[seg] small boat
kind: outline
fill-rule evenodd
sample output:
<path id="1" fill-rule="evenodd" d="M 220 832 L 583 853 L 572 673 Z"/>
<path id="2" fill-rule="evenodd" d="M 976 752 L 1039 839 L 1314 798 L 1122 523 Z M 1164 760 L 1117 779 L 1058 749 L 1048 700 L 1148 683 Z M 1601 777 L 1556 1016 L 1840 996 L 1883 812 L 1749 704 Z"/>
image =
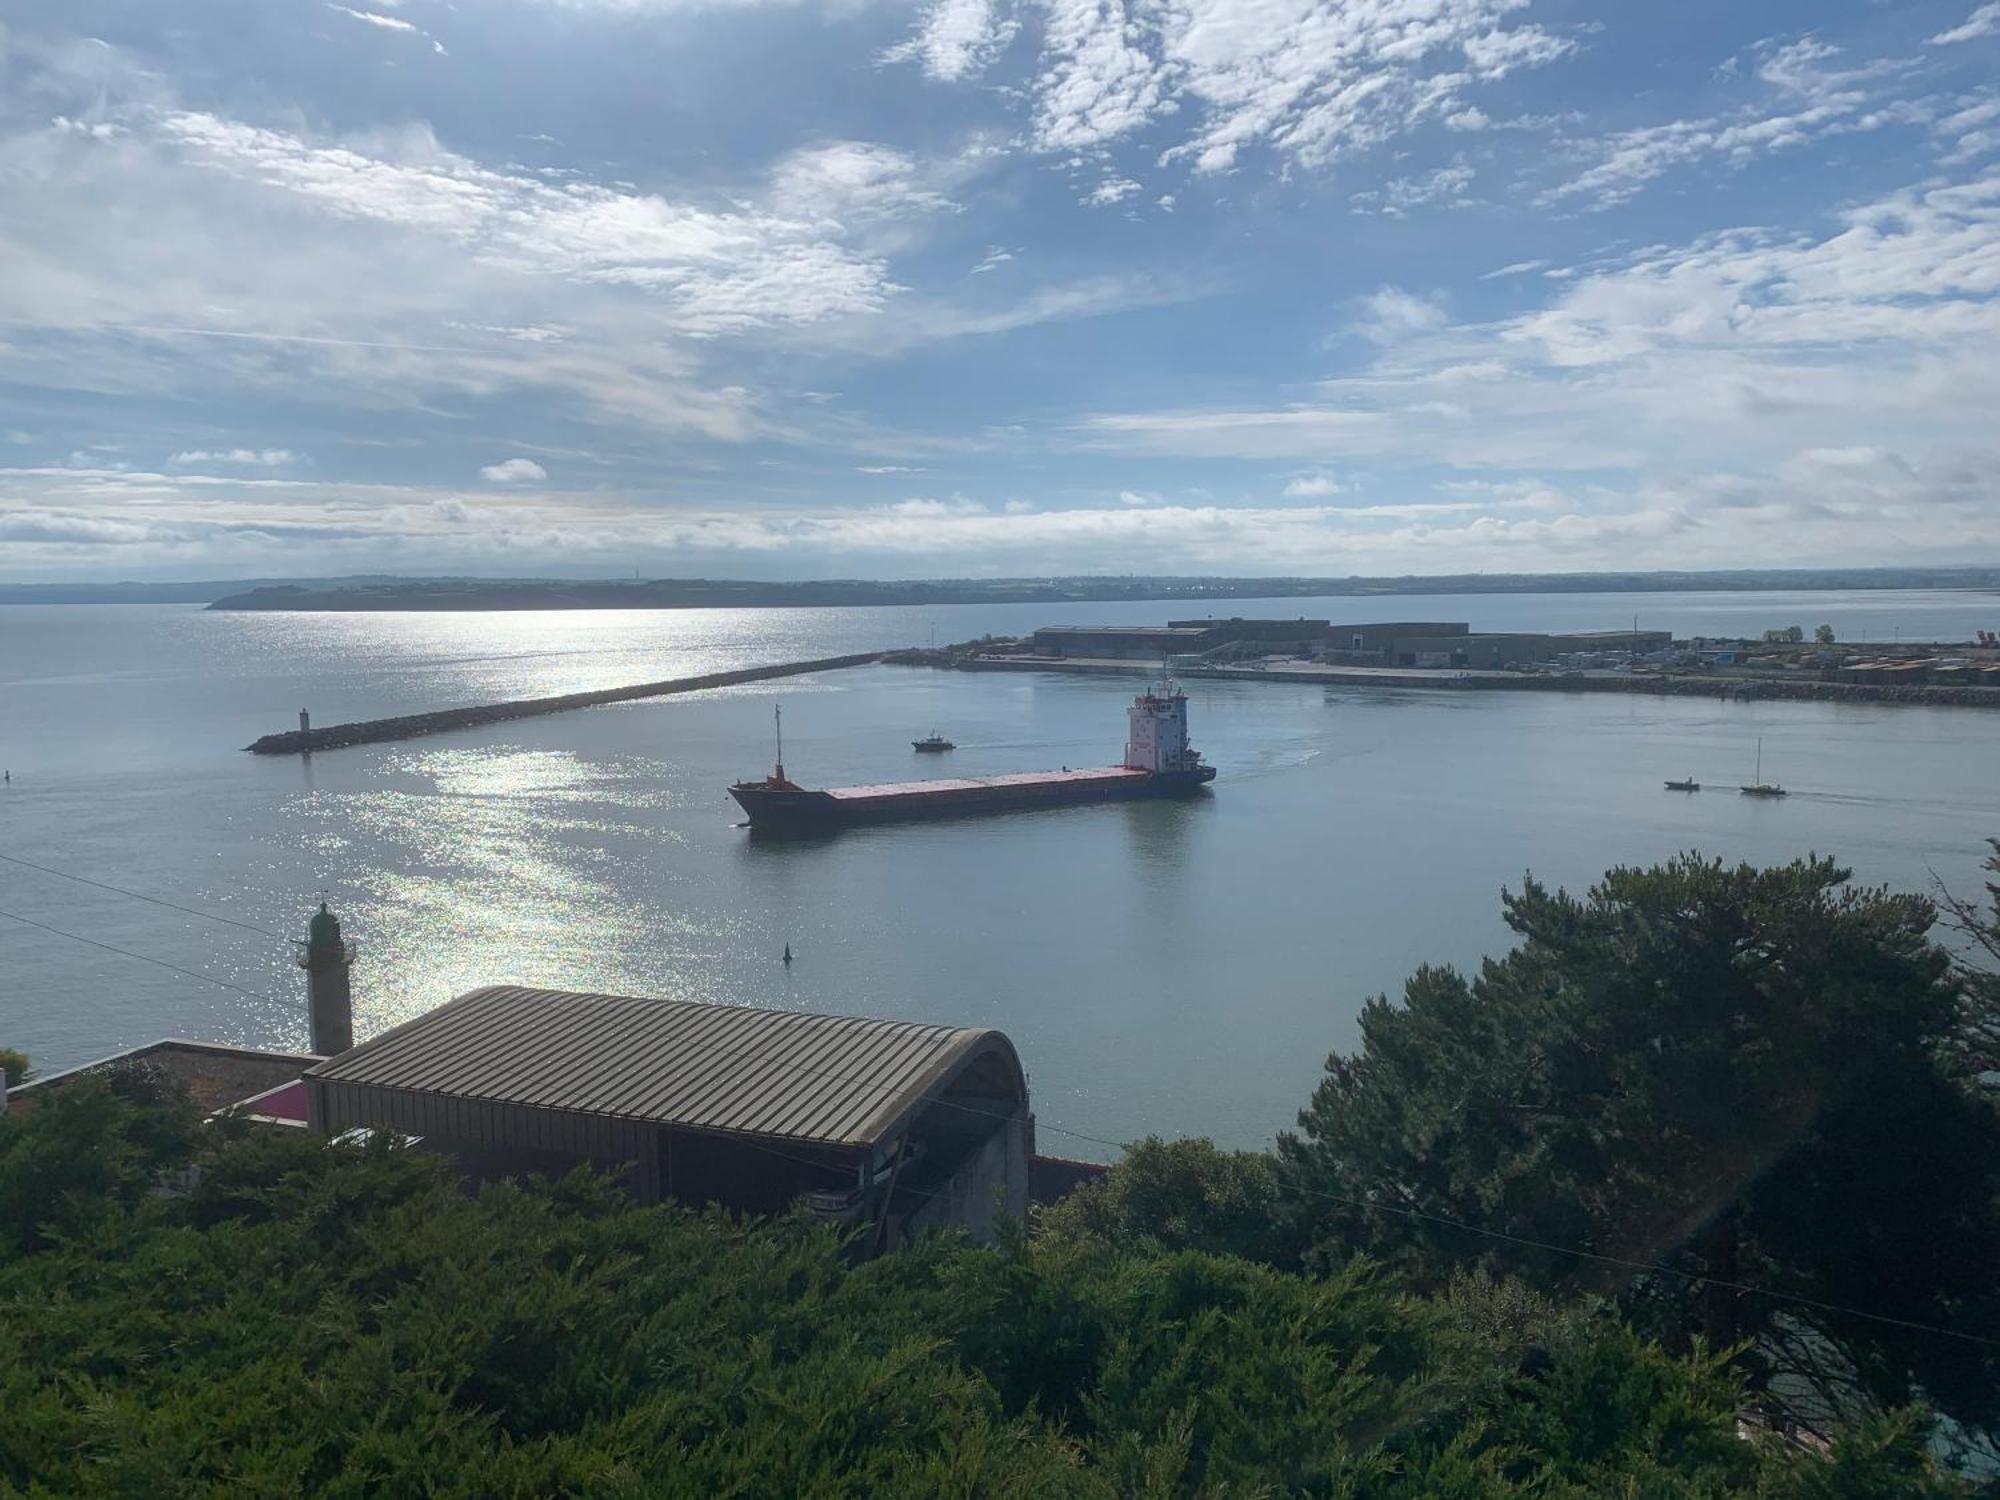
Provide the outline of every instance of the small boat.
<path id="1" fill-rule="evenodd" d="M 938 753 L 955 749 L 955 743 L 934 731 L 929 736 L 912 741 L 913 750 L 922 753 Z"/>
<path id="2" fill-rule="evenodd" d="M 1701 790 L 1701 784 L 1696 780 L 1689 778 L 1687 779 L 1669 779 L 1665 781 L 1665 789 L 1684 792 L 1697 792 Z"/>
<path id="3" fill-rule="evenodd" d="M 1761 779 L 1761 737 L 1758 742 L 1755 778 L 1752 784 L 1740 786 L 1740 790 L 1743 795 L 1767 798 L 1777 798 L 1789 795 L 1782 785 L 1774 783 L 1763 783 Z"/>

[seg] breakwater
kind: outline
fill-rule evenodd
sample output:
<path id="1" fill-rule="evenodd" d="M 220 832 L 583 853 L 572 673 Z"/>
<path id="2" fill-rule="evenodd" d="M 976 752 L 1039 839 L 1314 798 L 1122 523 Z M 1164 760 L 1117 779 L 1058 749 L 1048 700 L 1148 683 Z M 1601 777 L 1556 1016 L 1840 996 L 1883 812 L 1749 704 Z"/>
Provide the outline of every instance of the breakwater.
<path id="1" fill-rule="evenodd" d="M 1758 676 L 1614 674 L 1569 675 L 1490 672 L 1456 669 L 1392 669 L 1288 663 L 1266 667 L 1195 665 L 1174 668 L 1174 677 L 1189 680 L 1201 678 L 1320 683 L 1338 686 L 1463 691 L 1603 692 L 1706 697 L 1738 701 L 1799 701 L 2000 708 L 2000 690 L 1973 686 L 1846 683 Z M 966 671 L 1047 671 L 1086 675 L 1158 675 L 1163 667 L 1158 661 L 949 655 L 943 651 L 908 650 L 886 653 L 882 659 L 893 664 L 934 666 Z"/>
<path id="2" fill-rule="evenodd" d="M 244 748 L 253 753 L 269 755 L 301 753 L 418 737 L 429 734 L 578 709 L 869 664 L 881 659 L 881 652 L 867 653 L 738 669 L 622 687 L 448 709 L 419 714 L 367 720 L 268 734 Z"/>

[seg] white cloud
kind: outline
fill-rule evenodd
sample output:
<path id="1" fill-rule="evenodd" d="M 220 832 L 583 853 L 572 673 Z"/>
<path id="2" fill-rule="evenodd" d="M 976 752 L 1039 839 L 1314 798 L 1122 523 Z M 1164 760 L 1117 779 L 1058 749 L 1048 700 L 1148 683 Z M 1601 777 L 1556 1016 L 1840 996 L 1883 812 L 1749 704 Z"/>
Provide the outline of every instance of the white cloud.
<path id="1" fill-rule="evenodd" d="M 1626 566 L 1635 552 L 1684 565 L 1725 566 L 1776 551 L 1795 563 L 1857 563 L 1895 554 L 1949 557 L 2000 545 L 2000 510 L 1989 503 L 2000 453 L 1947 455 L 1919 464 L 1892 448 L 1855 444 L 1793 450 L 1759 474 L 1667 475 L 1623 491 L 1522 482 L 1454 481 L 1412 498 L 1349 506 L 1151 503 L 1052 508 L 1014 499 L 995 510 L 961 495 L 846 510 L 671 510 L 630 497 L 499 494 L 472 505 L 448 490 L 169 476 L 112 470 L 0 469 L 0 538 L 23 567 L 129 572 L 174 565 L 262 572 L 286 568 L 305 546 L 331 570 L 467 569 L 513 572 L 550 565 L 630 567 L 632 558 L 695 559 L 774 573 L 874 572 L 1037 573 L 1208 568 L 1247 572 L 1380 571 Z"/>
<path id="2" fill-rule="evenodd" d="M 1072 320 L 1136 308 L 1166 305 L 1185 301 L 1200 288 L 1141 275 L 1100 275 L 1075 282 L 1044 283 L 1003 304 L 968 304 L 908 296 L 898 303 L 893 318 L 847 321 L 826 335 L 825 341 L 835 341 L 843 331 L 852 337 L 844 346 L 879 357 L 947 339 L 996 334 L 1049 322 Z"/>
<path id="3" fill-rule="evenodd" d="M 948 517 L 981 516 L 989 514 L 988 508 L 977 501 L 961 495 L 954 495 L 948 498 L 912 497 L 881 508 L 872 514 L 885 514 L 902 518 L 934 519 Z"/>
<path id="4" fill-rule="evenodd" d="M 548 476 L 544 468 L 532 460 L 520 458 L 513 458 L 480 468 L 480 475 L 487 481 L 500 484 L 546 480 Z"/>
<path id="5" fill-rule="evenodd" d="M 866 324 L 904 292 L 887 266 L 949 202 L 945 191 L 990 160 L 979 140 L 940 163 L 860 142 L 815 141 L 741 183 L 676 196 L 573 177 L 551 183 L 526 168 L 489 166 L 448 148 L 420 124 L 331 137 L 273 128 L 179 107 L 161 74 L 115 48 L 79 43 L 61 57 L 15 48 L 0 98 L 18 83 L 39 102 L 33 115 L 0 113 L 0 181 L 22 185 L 0 227 L 0 354 L 9 381 L 121 399 L 155 392 L 225 404 L 245 392 L 368 409 L 475 400 L 532 391 L 555 413 L 573 407 L 659 432 L 741 441 L 775 423 L 753 390 L 720 374 L 713 341 L 795 335 L 867 348 Z M 1095 291 L 1042 288 L 1034 307 L 980 308 L 966 319 L 1030 321 L 1088 310 Z M 892 330 L 895 347 L 909 347 L 952 310 L 932 303 Z"/>
<path id="6" fill-rule="evenodd" d="M 420 34 L 420 29 L 408 21 L 378 13 L 354 9 L 328 1 L 326 8 L 348 16 L 356 20 L 382 29 L 405 33 Z"/>
<path id="7" fill-rule="evenodd" d="M 1936 34 L 1928 39 L 1928 45 L 1935 46 L 1958 44 L 2000 32 L 2000 0 L 1977 7 L 1966 20 L 1958 26 Z"/>
<path id="8" fill-rule="evenodd" d="M 770 209 L 712 209 L 578 181 L 560 185 L 483 167 L 440 146 L 427 130 L 413 129 L 369 152 L 349 145 L 323 145 L 208 114 L 181 111 L 159 120 L 162 136 L 196 162 L 229 176 L 296 195 L 327 214 L 440 236 L 469 254 L 505 269 L 641 289 L 667 300 L 684 331 L 709 335 L 771 324 L 802 323 L 881 306 L 893 290 L 881 262 L 842 247 L 836 220 L 843 212 L 866 219 L 894 202 L 931 206 L 906 190 L 906 157 L 888 150 L 842 142 L 801 152 L 781 163 L 773 175 Z"/>
<path id="9" fill-rule="evenodd" d="M 1289 498 L 1315 498 L 1332 496 L 1343 492 L 1346 488 L 1325 472 L 1298 475 L 1285 485 L 1283 495 Z"/>
<path id="10" fill-rule="evenodd" d="M 1449 320 L 1446 311 L 1437 301 L 1391 286 L 1385 286 L 1362 301 L 1363 316 L 1355 326 L 1355 330 L 1373 342 L 1391 344 L 1441 327 Z"/>
<path id="11" fill-rule="evenodd" d="M 1169 106 L 1170 85 L 1165 65 L 1156 57 L 1157 38 L 1147 33 L 1154 14 L 1149 7 L 1131 14 L 1125 0 L 1047 0 L 1043 23 L 1042 70 L 1036 82 L 1037 99 L 1031 139 L 1039 151 L 1061 153 L 1097 148 L 1142 126 Z"/>
<path id="12" fill-rule="evenodd" d="M 1712 157 L 1738 166 L 1764 153 L 1796 148 L 1836 132 L 1876 129 L 1911 113 L 1906 109 L 1870 109 L 1874 82 L 1898 67 L 1889 61 L 1846 67 L 1832 65 L 1841 50 L 1809 38 L 1777 46 L 1766 45 L 1755 76 L 1773 92 L 1774 102 L 1720 115 L 1635 128 L 1589 143 L 1584 149 L 1597 160 L 1582 172 L 1540 194 L 1536 203 L 1546 206 L 1581 197 L 1600 210 L 1626 201 L 1677 165 Z"/>
<path id="13" fill-rule="evenodd" d="M 932 0 L 913 36 L 884 53 L 884 62 L 918 61 L 929 78 L 949 82 L 978 76 L 1004 51 L 1018 30 L 1018 22 L 1002 14 L 998 0 Z"/>
<path id="14" fill-rule="evenodd" d="M 1479 279 L 1483 281 L 1514 277 L 1531 273 L 1545 268 L 1548 264 L 1547 260 L 1536 259 L 1510 263 L 1480 275 Z"/>
<path id="15" fill-rule="evenodd" d="M 782 160 L 772 174 L 770 201 L 773 211 L 830 228 L 926 214 L 952 206 L 944 194 L 922 182 L 915 160 L 903 151 L 868 142 L 841 140 L 799 149 Z"/>
<path id="16" fill-rule="evenodd" d="M 1105 178 L 1082 200 L 1092 206 L 1107 206 L 1116 204 L 1141 191 L 1141 184 L 1128 178 L 1113 175 Z"/>
<path id="17" fill-rule="evenodd" d="M 326 8 L 378 29 L 410 35 L 430 43 L 433 52 L 439 55 L 447 55 L 444 46 L 423 29 L 406 20 L 377 12 L 357 9 L 325 0 Z"/>
<path id="18" fill-rule="evenodd" d="M 50 120 L 50 127 L 58 133 L 99 141 L 113 140 L 124 132 L 122 127 L 114 122 L 105 120 L 85 121 L 58 114 Z"/>
<path id="19" fill-rule="evenodd" d="M 224 450 L 186 450 L 172 455 L 171 463 L 178 464 L 217 463 L 235 465 L 270 467 L 281 467 L 307 462 L 303 456 L 289 449 L 277 448 L 258 449 L 235 448 Z"/>
<path id="20" fill-rule="evenodd" d="M 1366 190 L 1349 196 L 1359 212 L 1378 211 L 1389 217 L 1402 218 L 1415 208 L 1434 204 L 1463 205 L 1465 194 L 1476 174 L 1460 157 L 1450 164 L 1416 176 L 1402 176 L 1388 180 L 1380 189 Z"/>
<path id="21" fill-rule="evenodd" d="M 857 466 L 856 472 L 868 475 L 882 475 L 924 472 L 921 468 L 906 465 L 892 464 L 879 464 Z"/>
<path id="22" fill-rule="evenodd" d="M 1312 398 L 1281 406 L 1098 413 L 1078 424 L 1078 440 L 1128 461 L 1156 457 L 1366 463 L 1377 473 L 1450 466 L 1487 479 L 1445 487 L 1507 522 L 1478 531 L 1503 557 L 1516 547 L 1582 559 L 1618 537 L 1672 536 L 1676 559 L 1785 556 L 1794 559 L 1950 556 L 1955 528 L 1974 551 L 2000 541 L 2000 444 L 1991 421 L 2000 393 L 2000 171 L 1962 183 L 1931 183 L 1851 208 L 1829 231 L 1810 236 L 1743 230 L 1646 250 L 1554 286 L 1549 306 L 1488 324 L 1450 324 L 1436 304 L 1389 287 L 1370 301 L 1383 348 L 1360 369 L 1324 381 Z M 1565 494 L 1544 481 L 1508 478 L 1537 471 L 1590 476 Z"/>
<path id="23" fill-rule="evenodd" d="M 2000 148 L 2000 129 L 1994 128 L 2000 120 L 2000 95 L 1973 96 L 1937 120 L 1932 127 L 1934 136 L 1950 145 L 1950 150 L 1940 158 L 1943 165 L 1950 166 L 1962 164 Z"/>
<path id="24" fill-rule="evenodd" d="M 1160 497 L 1155 494 L 1127 489 L 1120 491 L 1118 497 L 1120 504 L 1129 507 L 1146 507 L 1158 504 Z"/>
<path id="25" fill-rule="evenodd" d="M 1375 0 L 1353 5 L 1329 0 L 1046 0 L 1040 71 L 1035 83 L 1032 141 L 1038 150 L 1060 154 L 1092 152 L 1185 109 L 1193 128 L 1161 158 L 1190 161 L 1198 173 L 1227 172 L 1247 146 L 1264 145 L 1307 166 L 1320 166 L 1449 114 L 1471 123 L 1465 92 L 1521 68 L 1543 65 L 1569 52 L 1573 44 L 1538 27 L 1503 24 L 1522 0 Z"/>
<path id="26" fill-rule="evenodd" d="M 968 275 L 983 274 L 994 270 L 1016 258 L 1016 252 L 1000 246 L 995 246 L 990 248 L 984 257 L 968 271 Z"/>

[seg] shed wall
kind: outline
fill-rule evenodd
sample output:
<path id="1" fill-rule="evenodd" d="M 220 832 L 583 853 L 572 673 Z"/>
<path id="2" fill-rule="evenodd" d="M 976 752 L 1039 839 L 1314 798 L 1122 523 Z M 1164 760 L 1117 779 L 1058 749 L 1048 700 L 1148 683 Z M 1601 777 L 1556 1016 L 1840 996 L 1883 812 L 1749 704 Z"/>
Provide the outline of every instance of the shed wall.
<path id="1" fill-rule="evenodd" d="M 638 1123 L 581 1113 L 379 1087 L 342 1080 L 306 1078 L 310 1127 L 327 1135 L 362 1126 L 394 1130 L 458 1154 L 475 1177 L 567 1169 L 582 1160 L 607 1169 L 633 1163 L 641 1169 L 630 1185 L 643 1200 L 658 1196 L 655 1131 Z"/>
<path id="2" fill-rule="evenodd" d="M 1028 1207 L 1029 1159 L 1032 1149 L 1032 1115 L 1025 1108 L 1017 1110 L 992 1133 L 979 1151 L 968 1157 L 945 1183 L 903 1219 L 898 1234 L 899 1244 L 931 1227 L 962 1226 L 976 1242 L 989 1243 L 995 1238 L 1000 1214 L 1018 1221 L 1025 1219 Z"/>

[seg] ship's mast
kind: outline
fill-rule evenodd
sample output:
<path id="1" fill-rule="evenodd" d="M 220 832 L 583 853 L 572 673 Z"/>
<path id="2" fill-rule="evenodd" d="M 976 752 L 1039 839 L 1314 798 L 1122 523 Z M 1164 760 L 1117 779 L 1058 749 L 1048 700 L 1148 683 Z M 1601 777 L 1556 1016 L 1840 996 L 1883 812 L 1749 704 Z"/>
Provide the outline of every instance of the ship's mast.
<path id="1" fill-rule="evenodd" d="M 776 752 L 775 779 L 779 781 L 785 780 L 785 776 L 782 757 L 782 707 L 774 703 L 774 720 L 776 732 Z"/>

